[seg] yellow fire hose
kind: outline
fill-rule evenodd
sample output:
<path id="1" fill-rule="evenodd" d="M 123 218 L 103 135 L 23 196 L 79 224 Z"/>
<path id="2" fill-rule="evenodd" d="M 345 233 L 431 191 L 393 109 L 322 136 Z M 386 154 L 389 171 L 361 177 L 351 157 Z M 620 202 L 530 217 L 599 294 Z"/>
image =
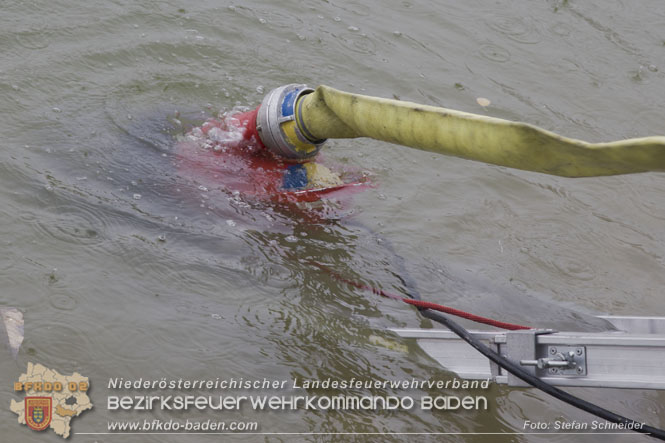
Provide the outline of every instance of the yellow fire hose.
<path id="1" fill-rule="evenodd" d="M 532 125 L 442 108 L 395 100 L 372 97 L 344 92 L 325 86 L 320 86 L 313 90 L 301 85 L 288 85 L 272 91 L 264 100 L 257 119 L 257 128 L 263 142 L 270 149 L 284 156 L 297 159 L 313 157 L 327 138 L 367 137 L 419 149 L 513 168 L 569 177 L 601 176 L 665 170 L 665 136 L 655 136 L 604 143 L 592 143 L 564 137 Z M 279 115 L 271 120 L 266 114 L 275 110 Z M 269 134 L 268 126 L 274 126 L 273 134 Z"/>

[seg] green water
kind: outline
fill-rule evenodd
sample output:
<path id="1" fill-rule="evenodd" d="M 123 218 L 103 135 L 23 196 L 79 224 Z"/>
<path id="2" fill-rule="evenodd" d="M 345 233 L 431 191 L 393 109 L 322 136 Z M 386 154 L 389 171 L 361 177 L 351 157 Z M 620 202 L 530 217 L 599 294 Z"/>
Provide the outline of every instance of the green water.
<path id="1" fill-rule="evenodd" d="M 25 316 L 25 340 L 16 362 L 6 352 L 0 359 L 0 431 L 3 441 L 61 441 L 52 431 L 37 434 L 18 424 L 9 407 L 13 384 L 29 362 L 38 362 L 63 373 L 80 372 L 91 379 L 94 408 L 74 420 L 72 441 L 343 441 L 568 441 L 568 436 L 505 435 L 392 436 L 276 435 L 219 436 L 145 435 L 80 435 L 107 431 L 107 422 L 117 420 L 221 418 L 215 412 L 113 412 L 106 409 L 108 378 L 271 379 L 449 380 L 453 378 L 408 340 L 399 340 L 387 327 L 434 327 L 407 306 L 348 286 L 306 263 L 307 258 L 325 261 L 345 276 L 395 292 L 406 292 L 402 279 L 415 282 L 422 298 L 511 322 L 566 329 L 602 330 L 592 315 L 665 315 L 665 174 L 569 180 L 424 153 L 369 140 L 335 141 L 324 152 L 328 161 L 370 172 L 374 187 L 354 197 L 343 218 L 312 226 L 297 215 L 245 201 L 222 187 L 206 187 L 194 177 L 182 177 L 173 167 L 174 137 L 183 130 L 172 122 L 176 115 L 193 123 L 236 106 L 255 107 L 270 89 L 288 83 L 326 84 L 343 90 L 412 101 L 527 122 L 590 142 L 663 134 L 665 86 L 665 14 L 660 1 L 375 1 L 235 2 L 4 0 L 0 5 L 0 306 L 18 307 Z M 449 394 L 485 394 L 489 411 L 340 411 L 224 412 L 222 419 L 256 421 L 265 433 L 416 432 L 521 432 L 525 420 L 592 421 L 592 417 L 536 391 L 493 386 L 487 391 L 443 391 Z M 654 426 L 665 426 L 665 397 L 656 391 L 573 389 L 581 397 Z M 388 394 L 422 397 L 437 390 L 388 390 Z M 607 436 L 605 441 L 650 441 L 645 437 Z M 323 391 L 285 390 L 275 394 L 318 394 Z M 477 98 L 489 99 L 489 107 L 479 106 Z M 598 441 L 599 437 L 577 437 L 578 441 Z"/>

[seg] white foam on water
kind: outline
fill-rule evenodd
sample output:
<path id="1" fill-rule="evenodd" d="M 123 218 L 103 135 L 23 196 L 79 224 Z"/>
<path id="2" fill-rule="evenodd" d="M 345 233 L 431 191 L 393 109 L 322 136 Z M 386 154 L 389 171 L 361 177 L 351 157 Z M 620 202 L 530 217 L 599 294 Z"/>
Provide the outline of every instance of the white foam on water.
<path id="1" fill-rule="evenodd" d="M 226 152 L 229 147 L 243 146 L 249 152 L 253 152 L 257 146 L 257 140 L 253 139 L 245 140 L 245 134 L 247 122 L 241 122 L 235 117 L 239 113 L 247 111 L 247 107 L 237 106 L 230 110 L 220 112 L 217 119 L 204 122 L 200 127 L 196 127 L 191 130 L 184 136 L 185 140 L 195 142 L 203 149 L 211 149 L 217 152 Z"/>

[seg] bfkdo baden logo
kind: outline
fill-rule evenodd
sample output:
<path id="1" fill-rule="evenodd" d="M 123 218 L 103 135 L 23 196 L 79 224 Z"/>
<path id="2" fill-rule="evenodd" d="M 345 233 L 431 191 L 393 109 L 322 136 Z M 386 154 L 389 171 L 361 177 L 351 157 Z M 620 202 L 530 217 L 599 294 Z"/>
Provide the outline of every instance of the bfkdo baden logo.
<path id="1" fill-rule="evenodd" d="M 14 391 L 18 393 L 22 392 L 26 394 L 25 398 L 21 401 L 11 400 L 10 409 L 18 415 L 18 423 L 27 425 L 31 429 L 35 431 L 42 431 L 50 428 L 57 434 L 65 438 L 69 437 L 71 430 L 71 420 L 85 411 L 93 407 L 87 394 L 90 386 L 88 378 L 76 372 L 68 376 L 63 375 L 56 371 L 39 364 L 28 363 L 26 372 L 19 377 L 19 381 L 14 383 Z"/>

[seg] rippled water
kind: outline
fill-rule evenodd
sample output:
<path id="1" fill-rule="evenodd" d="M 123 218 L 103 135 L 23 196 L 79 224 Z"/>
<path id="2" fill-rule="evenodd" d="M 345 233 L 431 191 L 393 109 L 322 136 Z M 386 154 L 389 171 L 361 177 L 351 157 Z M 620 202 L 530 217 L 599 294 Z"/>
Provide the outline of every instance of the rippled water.
<path id="1" fill-rule="evenodd" d="M 663 134 L 665 83 L 665 15 L 660 1 L 427 1 L 183 2 L 155 0 L 99 2 L 4 0 L 0 17 L 0 242 L 1 306 L 17 306 L 25 315 L 25 340 L 17 364 L 5 357 L 0 360 L 0 431 L 11 441 L 41 441 L 46 437 L 17 426 L 8 407 L 12 383 L 31 360 L 65 372 L 78 371 L 91 377 L 94 408 L 74 423 L 74 432 L 100 432 L 115 415 L 105 409 L 108 377 L 273 378 L 448 379 L 452 377 L 415 346 L 385 331 L 390 327 L 432 327 L 412 309 L 350 287 L 307 263 L 311 258 L 330 264 L 343 275 L 395 292 L 407 292 L 403 281 L 413 281 L 423 298 L 509 321 L 566 329 L 600 330 L 606 325 L 592 320 L 592 314 L 664 315 L 665 174 L 569 180 L 448 158 L 368 140 L 334 141 L 324 154 L 332 162 L 370 172 L 376 186 L 356 196 L 343 217 L 312 222 L 295 213 L 235 196 L 228 187 L 181 174 L 174 166 L 175 138 L 219 111 L 256 106 L 269 89 L 288 83 L 328 84 L 339 89 L 430 104 L 532 123 L 571 136 L 594 141 Z M 246 413 L 267 432 L 519 432 L 525 419 L 591 419 L 537 391 L 491 387 L 489 412 L 463 413 L 414 411 L 397 413 L 349 412 Z M 583 398 L 659 427 L 665 426 L 664 396 L 655 392 L 575 389 Z M 184 441 L 177 436 L 136 436 L 122 441 Z M 376 336 L 408 346 L 408 353 L 381 344 Z M 450 436 L 450 441 L 485 441 L 484 436 Z M 73 436 L 76 441 L 111 441 L 117 438 Z M 505 441 L 541 441 L 537 436 L 512 436 Z M 477 97 L 489 98 L 491 106 L 480 107 Z"/>

